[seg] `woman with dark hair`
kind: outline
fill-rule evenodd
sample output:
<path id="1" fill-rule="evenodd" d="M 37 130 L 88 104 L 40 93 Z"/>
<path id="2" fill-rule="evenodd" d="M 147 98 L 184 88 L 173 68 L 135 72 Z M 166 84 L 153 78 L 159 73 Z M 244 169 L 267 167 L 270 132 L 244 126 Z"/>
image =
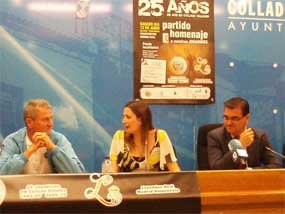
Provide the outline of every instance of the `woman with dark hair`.
<path id="1" fill-rule="evenodd" d="M 119 130 L 114 134 L 109 154 L 112 165 L 112 171 L 115 172 L 148 171 L 180 171 L 176 156 L 172 145 L 167 134 L 164 130 L 154 128 L 152 122 L 152 117 L 150 109 L 147 104 L 140 100 L 135 100 L 127 103 L 124 108 L 122 122 L 125 128 L 124 130 Z"/>

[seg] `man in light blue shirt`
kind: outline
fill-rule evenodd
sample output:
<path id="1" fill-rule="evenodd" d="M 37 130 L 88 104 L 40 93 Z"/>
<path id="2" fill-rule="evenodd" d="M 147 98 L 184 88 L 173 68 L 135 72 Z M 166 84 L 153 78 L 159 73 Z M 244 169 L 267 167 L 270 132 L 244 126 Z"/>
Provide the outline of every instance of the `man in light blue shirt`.
<path id="1" fill-rule="evenodd" d="M 85 171 L 84 166 L 78 158 L 73 149 L 71 144 L 63 134 L 53 131 L 53 117 L 52 108 L 48 101 L 41 99 L 33 99 L 28 101 L 24 108 L 24 115 L 25 127 L 9 135 L 4 139 L 0 154 L 0 174 L 34 174 L 57 173 L 81 173 Z"/>

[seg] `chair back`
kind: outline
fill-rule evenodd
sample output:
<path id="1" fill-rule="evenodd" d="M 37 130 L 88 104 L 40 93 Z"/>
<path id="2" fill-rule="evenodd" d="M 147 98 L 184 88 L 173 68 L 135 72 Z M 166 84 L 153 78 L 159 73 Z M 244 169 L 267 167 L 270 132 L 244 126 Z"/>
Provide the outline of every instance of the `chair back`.
<path id="1" fill-rule="evenodd" d="M 208 159 L 207 139 L 208 132 L 223 125 L 224 124 L 218 123 L 214 123 L 212 124 L 207 124 L 200 126 L 198 130 L 197 145 L 197 154 L 198 170 L 208 170 L 210 169 Z"/>

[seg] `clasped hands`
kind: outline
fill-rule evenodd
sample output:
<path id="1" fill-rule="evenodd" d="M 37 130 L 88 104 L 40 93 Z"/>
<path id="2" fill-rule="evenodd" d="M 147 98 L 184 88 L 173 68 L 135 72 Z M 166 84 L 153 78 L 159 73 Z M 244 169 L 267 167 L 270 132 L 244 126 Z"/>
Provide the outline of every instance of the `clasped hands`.
<path id="1" fill-rule="evenodd" d="M 44 132 L 35 132 L 32 137 L 31 142 L 32 140 L 32 144 L 25 152 L 25 156 L 28 157 L 29 157 L 36 151 L 40 148 L 45 147 L 48 149 L 46 150 L 53 150 L 55 147 L 55 145 L 51 140 L 48 135 Z"/>
<path id="2" fill-rule="evenodd" d="M 35 132 L 34 135 L 33 134 L 31 141 L 32 139 L 33 145 L 34 145 L 38 148 L 42 147 L 46 147 L 48 150 L 52 150 L 55 146 L 54 144 L 49 137 L 45 132 Z"/>
<path id="3" fill-rule="evenodd" d="M 240 138 L 239 139 L 243 147 L 246 148 L 251 145 L 254 139 L 254 130 L 252 128 L 248 128 L 246 129 L 240 134 Z"/>

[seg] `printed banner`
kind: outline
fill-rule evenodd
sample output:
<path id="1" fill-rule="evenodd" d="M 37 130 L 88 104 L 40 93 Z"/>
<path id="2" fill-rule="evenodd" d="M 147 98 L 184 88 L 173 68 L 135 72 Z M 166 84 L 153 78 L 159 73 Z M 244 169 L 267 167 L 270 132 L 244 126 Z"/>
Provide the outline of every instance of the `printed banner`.
<path id="1" fill-rule="evenodd" d="M 197 173 L 193 171 L 191 172 L 180 172 L 174 173 L 168 172 L 146 173 L 99 173 L 32 175 L 0 176 L 0 213 L 37 213 L 38 210 L 48 210 L 48 213 L 80 213 L 83 209 L 85 213 L 110 213 L 115 211 L 115 213 L 128 213 L 147 212 L 150 210 L 154 213 L 175 213 L 201 213 L 201 199 Z M 158 201 L 164 206 L 157 206 Z"/>
<path id="2" fill-rule="evenodd" d="M 134 13 L 134 97 L 145 100 L 150 103 L 179 103 L 200 104 L 215 103 L 215 78 L 214 55 L 214 24 L 213 1 L 207 0 L 188 1 L 182 0 L 133 0 Z"/>

